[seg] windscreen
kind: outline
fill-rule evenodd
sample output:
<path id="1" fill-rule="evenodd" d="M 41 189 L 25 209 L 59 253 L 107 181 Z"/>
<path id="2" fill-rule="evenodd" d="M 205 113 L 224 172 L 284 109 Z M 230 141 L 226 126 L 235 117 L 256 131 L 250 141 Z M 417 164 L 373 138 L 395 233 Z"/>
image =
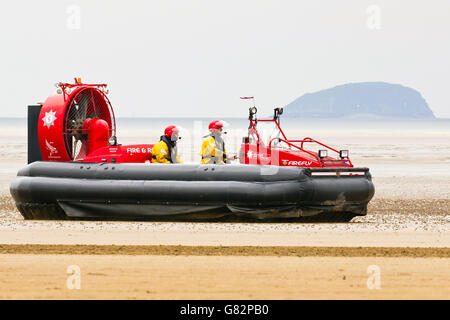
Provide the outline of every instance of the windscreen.
<path id="1" fill-rule="evenodd" d="M 281 138 L 283 137 L 280 131 L 275 122 L 258 122 L 257 127 L 258 132 L 261 140 L 264 144 L 264 145 L 269 146 L 270 141 L 274 138 Z"/>

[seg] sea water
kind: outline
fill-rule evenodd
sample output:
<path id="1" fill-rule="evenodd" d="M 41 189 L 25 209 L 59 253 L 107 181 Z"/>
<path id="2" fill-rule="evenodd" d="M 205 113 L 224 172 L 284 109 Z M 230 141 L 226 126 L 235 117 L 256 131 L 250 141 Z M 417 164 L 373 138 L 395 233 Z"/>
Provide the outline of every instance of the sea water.
<path id="1" fill-rule="evenodd" d="M 396 149 L 411 153 L 411 157 L 440 157 L 446 161 L 450 147 L 450 119 L 390 119 L 386 120 L 336 119 L 285 119 L 281 118 L 281 126 L 288 139 L 299 139 L 310 137 L 323 142 L 337 149 L 350 149 L 351 154 L 357 158 L 378 157 L 389 159 L 392 150 Z M 178 142 L 180 155 L 187 162 L 199 162 L 201 143 L 204 136 L 208 134 L 208 123 L 214 119 L 204 118 L 118 118 L 116 122 L 118 142 L 124 145 L 145 143 L 152 144 L 158 142 L 166 126 L 174 124 L 180 127 L 182 139 Z M 13 166 L 6 166 L 0 165 L 0 173 L 14 171 L 19 166 L 25 165 L 27 156 L 27 122 L 25 118 L 0 118 L 0 162 L 14 164 Z M 246 136 L 249 123 L 247 119 L 231 118 L 225 118 L 226 128 L 225 140 L 228 154 L 238 154 L 242 141 L 242 137 Z M 319 145 L 311 147 L 319 149 Z"/>

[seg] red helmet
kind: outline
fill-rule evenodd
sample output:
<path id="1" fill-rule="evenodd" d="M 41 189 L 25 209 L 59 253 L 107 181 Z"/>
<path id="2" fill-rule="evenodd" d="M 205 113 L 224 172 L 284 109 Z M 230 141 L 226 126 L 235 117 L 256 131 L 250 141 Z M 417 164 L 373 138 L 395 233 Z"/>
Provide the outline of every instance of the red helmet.
<path id="1" fill-rule="evenodd" d="M 218 130 L 223 128 L 224 124 L 223 125 L 222 121 L 218 120 L 215 120 L 210 123 L 208 128 L 210 129 L 208 130 Z"/>
<path id="2" fill-rule="evenodd" d="M 179 131 L 178 127 L 174 125 L 170 125 L 165 129 L 164 133 L 167 138 L 172 139 L 173 135 L 174 134 L 178 135 Z"/>

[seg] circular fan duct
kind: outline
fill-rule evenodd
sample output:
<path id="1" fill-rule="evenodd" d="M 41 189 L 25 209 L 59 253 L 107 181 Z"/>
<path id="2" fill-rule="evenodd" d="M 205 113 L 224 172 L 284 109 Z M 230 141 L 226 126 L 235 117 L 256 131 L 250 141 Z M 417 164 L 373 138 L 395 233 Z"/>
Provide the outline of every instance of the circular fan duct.
<path id="1" fill-rule="evenodd" d="M 85 88 L 79 92 L 72 98 L 67 110 L 64 127 L 64 134 L 67 151 L 72 159 L 75 160 L 86 157 L 87 147 L 87 140 L 89 137 L 89 120 L 97 118 L 101 119 L 107 122 L 109 127 L 109 136 L 115 136 L 115 122 L 112 108 L 104 93 L 94 88 Z"/>
<path id="2" fill-rule="evenodd" d="M 108 129 L 108 137 L 115 136 L 116 127 L 114 113 L 111 105 L 105 93 L 104 85 L 74 85 L 60 84 L 57 93 L 47 98 L 43 105 L 40 115 L 40 121 L 38 127 L 39 141 L 43 160 L 48 161 L 67 161 L 83 159 L 87 154 L 87 148 L 90 135 L 90 123 L 95 119 L 100 119 L 106 122 Z"/>

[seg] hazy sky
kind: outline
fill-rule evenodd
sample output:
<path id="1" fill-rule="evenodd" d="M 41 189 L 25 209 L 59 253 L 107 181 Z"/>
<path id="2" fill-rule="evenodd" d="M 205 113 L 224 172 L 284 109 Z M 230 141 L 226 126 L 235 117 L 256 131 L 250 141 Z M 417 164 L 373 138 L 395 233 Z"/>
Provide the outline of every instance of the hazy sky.
<path id="1" fill-rule="evenodd" d="M 0 11 L 0 95 L 0 116 L 22 117 L 26 115 L 26 105 L 42 101 L 55 90 L 54 83 L 73 81 L 73 76 L 81 76 L 84 82 L 105 82 L 109 84 L 111 101 L 118 116 L 166 117 L 246 117 L 248 104 L 238 99 L 244 95 L 255 95 L 257 105 L 268 113 L 273 107 L 285 105 L 301 95 L 348 82 L 383 81 L 405 85 L 420 91 L 437 117 L 450 117 L 450 0 L 404 0 L 369 1 L 365 0 L 265 1 L 166 0 L 162 1 L 91 1 L 41 1 L 10 1 L 2 4 Z"/>

